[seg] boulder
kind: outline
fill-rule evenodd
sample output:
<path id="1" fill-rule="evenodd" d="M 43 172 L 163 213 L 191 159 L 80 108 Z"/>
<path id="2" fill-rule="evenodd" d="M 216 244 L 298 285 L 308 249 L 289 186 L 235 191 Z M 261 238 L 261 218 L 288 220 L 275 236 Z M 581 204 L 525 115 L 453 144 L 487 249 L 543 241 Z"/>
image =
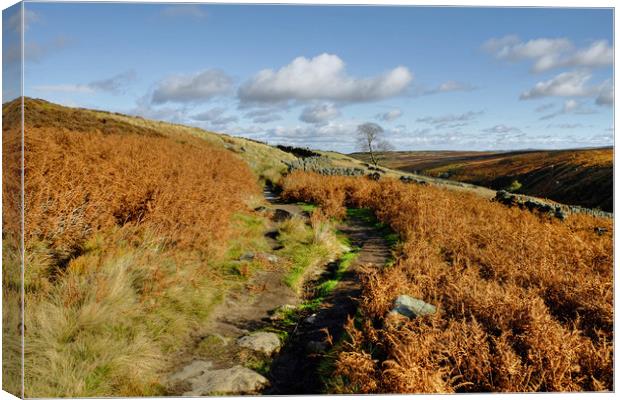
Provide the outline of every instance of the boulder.
<path id="1" fill-rule="evenodd" d="M 171 383 L 178 383 L 189 380 L 196 377 L 201 375 L 212 368 L 212 362 L 200 360 L 196 360 L 191 363 L 185 366 L 180 370 L 175 373 L 168 378 Z"/>
<path id="2" fill-rule="evenodd" d="M 238 365 L 231 368 L 216 370 L 206 370 L 201 375 L 193 377 L 189 381 L 192 390 L 183 394 L 185 396 L 233 395 L 250 394 L 255 394 L 259 392 L 269 384 L 269 381 L 264 377 L 251 369 Z"/>
<path id="3" fill-rule="evenodd" d="M 269 356 L 278 351 L 281 347 L 281 343 L 278 335 L 272 332 L 262 332 L 261 331 L 252 333 L 237 340 L 237 345 L 259 352 L 263 353 Z"/>
<path id="4" fill-rule="evenodd" d="M 412 297 L 407 295 L 399 295 L 395 301 L 394 307 L 390 313 L 395 313 L 411 318 L 419 317 L 436 313 L 436 307 L 421 300 Z"/>
<path id="5" fill-rule="evenodd" d="M 372 172 L 367 175 L 368 179 L 375 181 L 378 181 L 381 177 L 380 173 L 378 172 Z"/>

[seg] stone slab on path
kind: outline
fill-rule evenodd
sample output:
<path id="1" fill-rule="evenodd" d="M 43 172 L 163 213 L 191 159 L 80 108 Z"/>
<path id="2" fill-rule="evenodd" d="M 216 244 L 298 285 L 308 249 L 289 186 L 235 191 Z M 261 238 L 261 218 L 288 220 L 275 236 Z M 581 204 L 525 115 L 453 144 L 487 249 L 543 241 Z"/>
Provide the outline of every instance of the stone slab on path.
<path id="1" fill-rule="evenodd" d="M 235 395 L 252 394 L 256 394 L 269 385 L 269 381 L 265 377 L 250 369 L 239 365 L 225 369 L 211 369 L 212 363 L 207 361 L 197 360 L 185 366 L 182 370 L 171 376 L 171 380 L 177 385 L 188 384 L 191 390 L 183 393 L 183 396 Z"/>
<path id="2" fill-rule="evenodd" d="M 241 347 L 248 348 L 255 351 L 263 353 L 268 356 L 270 356 L 275 353 L 280 349 L 281 345 L 280 339 L 277 334 L 270 332 L 263 332 L 259 331 L 242 337 L 237 340 L 237 344 Z"/>

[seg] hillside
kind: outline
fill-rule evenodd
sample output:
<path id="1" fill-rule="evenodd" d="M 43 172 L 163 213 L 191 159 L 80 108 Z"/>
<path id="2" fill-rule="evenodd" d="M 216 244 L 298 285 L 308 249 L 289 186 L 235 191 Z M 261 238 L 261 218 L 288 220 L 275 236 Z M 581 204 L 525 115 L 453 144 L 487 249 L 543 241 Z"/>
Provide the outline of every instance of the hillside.
<path id="1" fill-rule="evenodd" d="M 613 390 L 613 220 L 577 212 L 562 213 L 489 201 L 496 192 L 468 184 L 375 167 L 337 152 L 273 146 L 200 129 L 100 111 L 64 107 L 41 100 L 25 98 L 24 141 L 25 222 L 24 227 L 24 324 L 18 319 L 21 301 L 20 262 L 20 101 L 3 104 L 3 388 L 17 394 L 21 385 L 20 331 L 24 331 L 25 397 L 75 397 L 251 394 L 476 392 L 485 391 L 595 391 Z M 399 314 L 396 302 L 404 296 L 434 312 L 425 314 Z"/>
<path id="2" fill-rule="evenodd" d="M 245 291 L 255 277 L 270 273 L 289 283 L 280 289 L 292 292 L 309 266 L 339 254 L 340 248 L 328 222 L 316 218 L 312 225 L 272 222 L 261 191 L 265 181 L 277 181 L 295 156 L 264 144 L 192 128 L 111 113 L 64 107 L 41 100 L 24 99 L 25 222 L 24 227 L 25 276 L 25 396 L 34 397 L 163 395 L 170 391 L 165 376 L 180 363 L 179 354 L 193 347 L 197 335 L 203 335 L 214 310 L 231 291 Z M 21 103 L 17 100 L 3 105 L 3 218 L 3 361 L 3 388 L 19 395 L 21 383 L 19 306 L 21 281 L 19 258 L 20 215 Z M 264 234 L 269 229 L 283 233 L 276 243 Z"/>
<path id="3" fill-rule="evenodd" d="M 431 151 L 393 152 L 381 154 L 382 165 L 391 168 L 488 187 L 496 190 L 508 188 L 517 180 L 522 186 L 515 192 L 538 197 L 547 198 L 561 203 L 601 209 L 605 211 L 613 211 L 613 149 L 609 148 L 549 151 L 489 152 Z M 355 153 L 350 156 L 366 161 L 370 158 L 362 153 Z"/>

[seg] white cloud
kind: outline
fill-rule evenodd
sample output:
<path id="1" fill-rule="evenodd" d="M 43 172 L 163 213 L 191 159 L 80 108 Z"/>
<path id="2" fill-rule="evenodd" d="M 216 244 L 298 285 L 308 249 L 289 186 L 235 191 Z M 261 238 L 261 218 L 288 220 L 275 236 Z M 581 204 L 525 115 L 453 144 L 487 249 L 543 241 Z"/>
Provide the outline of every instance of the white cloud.
<path id="1" fill-rule="evenodd" d="M 328 100 L 333 101 L 360 102 L 377 100 L 395 96 L 400 94 L 406 89 L 413 79 L 411 72 L 405 66 L 399 66 L 378 76 L 363 78 L 357 78 L 349 76 L 346 71 L 344 62 L 336 55 L 324 53 L 313 58 L 298 57 L 289 64 L 276 71 L 269 69 L 262 70 L 239 88 L 238 95 L 242 102 L 257 103 L 271 103 L 291 101 Z"/>
<path id="2" fill-rule="evenodd" d="M 567 99 L 564 103 L 560 109 L 550 114 L 545 115 L 539 118 L 541 120 L 548 120 L 556 117 L 560 115 L 569 114 L 581 115 L 592 114 L 596 112 L 589 108 L 582 103 L 574 99 Z"/>
<path id="3" fill-rule="evenodd" d="M 22 14 L 21 8 L 13 13 L 8 19 L 6 25 L 4 25 L 4 29 L 8 29 L 13 31 L 19 33 L 21 32 L 22 22 Z M 23 27 L 26 32 L 30 26 L 30 25 L 39 21 L 40 21 L 40 15 L 33 11 L 26 8 L 24 10 Z"/>
<path id="4" fill-rule="evenodd" d="M 257 123 L 265 123 L 277 121 L 282 119 L 282 117 L 276 113 L 282 110 L 275 108 L 261 108 L 246 113 L 244 116 L 246 118 L 252 119 L 252 122 Z"/>
<path id="5" fill-rule="evenodd" d="M 390 122 L 395 120 L 403 115 L 403 114 L 402 110 L 398 109 L 394 109 L 387 112 L 378 114 L 374 117 L 383 121 Z"/>
<path id="6" fill-rule="evenodd" d="M 561 124 L 551 124 L 547 125 L 547 128 L 554 128 L 567 129 L 571 129 L 582 128 L 583 126 L 583 124 L 579 123 L 563 123 Z"/>
<path id="7" fill-rule="evenodd" d="M 33 90 L 41 92 L 53 92 L 76 93 L 93 93 L 96 91 L 89 86 L 84 84 L 59 84 L 57 85 L 42 85 L 34 86 Z"/>
<path id="8" fill-rule="evenodd" d="M 179 4 L 177 5 L 172 5 L 163 9 L 161 12 L 161 15 L 167 17 L 190 17 L 198 19 L 205 19 L 208 15 L 206 11 L 200 7 L 196 5 L 184 4 Z"/>
<path id="9" fill-rule="evenodd" d="M 600 91 L 595 101 L 597 105 L 606 106 L 613 106 L 614 100 L 614 95 L 613 88 L 610 81 L 607 81 L 600 85 Z"/>
<path id="10" fill-rule="evenodd" d="M 229 124 L 230 123 L 238 121 L 238 117 L 234 116 L 223 116 L 227 109 L 220 107 L 215 107 L 204 112 L 191 116 L 192 119 L 198 121 L 203 121 L 211 123 L 212 125 L 216 125 L 220 126 Z"/>
<path id="11" fill-rule="evenodd" d="M 507 126 L 502 124 L 498 124 L 490 128 L 484 129 L 483 132 L 490 133 L 500 134 L 511 133 L 520 133 L 522 132 L 519 128 L 510 126 Z"/>
<path id="12" fill-rule="evenodd" d="M 299 118 L 302 121 L 307 123 L 318 124 L 324 123 L 337 117 L 340 116 L 340 112 L 333 104 L 327 103 L 323 103 L 304 108 Z"/>
<path id="13" fill-rule="evenodd" d="M 477 88 L 471 84 L 465 82 L 461 82 L 452 80 L 448 80 L 440 84 L 439 86 L 429 89 L 422 86 L 415 88 L 415 94 L 419 96 L 433 95 L 433 94 L 453 92 L 465 92 L 472 91 Z"/>
<path id="14" fill-rule="evenodd" d="M 551 96 L 567 97 L 572 96 L 580 97 L 593 95 L 597 89 L 586 85 L 593 75 L 583 70 L 578 71 L 565 72 L 558 75 L 549 80 L 545 81 L 539 82 L 531 89 L 522 93 L 519 98 L 523 100 Z"/>
<path id="15" fill-rule="evenodd" d="M 482 45 L 483 49 L 492 54 L 498 59 L 514 62 L 529 60 L 533 61 L 532 72 L 538 73 L 561 67 L 601 67 L 613 64 L 613 50 L 606 39 L 592 42 L 588 47 L 577 49 L 571 41 L 565 38 L 541 38 L 530 40 L 526 42 L 522 41 L 516 36 L 511 35 L 499 39 L 495 38 L 489 40 Z"/>
<path id="16" fill-rule="evenodd" d="M 462 114 L 448 114 L 440 116 L 434 116 L 436 117 L 429 116 L 417 119 L 417 122 L 427 123 L 434 126 L 435 129 L 450 128 L 455 128 L 464 126 L 468 124 L 475 119 L 475 118 L 483 113 L 482 111 L 469 111 Z"/>
<path id="17" fill-rule="evenodd" d="M 136 74 L 134 70 L 130 70 L 123 73 L 118 74 L 110 78 L 99 80 L 94 80 L 87 85 L 95 90 L 99 90 L 112 93 L 122 93 L 125 87 L 132 82 L 136 80 Z"/>
<path id="18" fill-rule="evenodd" d="M 33 89 L 42 92 L 54 92 L 77 93 L 85 93 L 106 92 L 114 94 L 122 94 L 127 85 L 128 85 L 136 79 L 136 75 L 135 71 L 131 70 L 116 75 L 112 77 L 100 80 L 96 80 L 85 84 L 70 84 L 44 85 L 34 86 Z"/>
<path id="19" fill-rule="evenodd" d="M 470 91 L 474 89 L 474 88 L 475 87 L 470 84 L 451 80 L 452 81 L 447 81 L 441 84 L 437 89 L 438 92 L 442 92 L 463 91 Z"/>
<path id="20" fill-rule="evenodd" d="M 613 47 L 612 49 L 606 39 L 593 42 L 588 48 L 579 50 L 566 61 L 563 65 L 570 66 L 599 67 L 613 64 Z"/>
<path id="21" fill-rule="evenodd" d="M 228 92 L 232 89 L 233 82 L 231 78 L 222 71 L 217 69 L 209 69 L 193 75 L 179 75 L 171 76 L 159 82 L 152 95 L 152 102 L 156 104 L 160 104 L 168 102 L 190 103 L 193 102 L 203 102 L 208 100 L 215 96 L 224 94 Z"/>

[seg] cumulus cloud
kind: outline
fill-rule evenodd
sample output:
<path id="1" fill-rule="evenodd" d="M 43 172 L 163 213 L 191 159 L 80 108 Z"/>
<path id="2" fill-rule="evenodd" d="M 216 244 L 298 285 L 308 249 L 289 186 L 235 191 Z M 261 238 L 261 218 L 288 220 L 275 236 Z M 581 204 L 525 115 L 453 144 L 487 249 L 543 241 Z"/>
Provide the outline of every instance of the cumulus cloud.
<path id="1" fill-rule="evenodd" d="M 388 122 L 394 121 L 398 118 L 400 118 L 403 114 L 402 110 L 398 109 L 394 109 L 387 112 L 378 114 L 374 117 L 376 118 L 383 121 Z"/>
<path id="2" fill-rule="evenodd" d="M 551 96 L 567 97 L 572 96 L 589 96 L 595 93 L 596 89 L 587 85 L 592 76 L 590 73 L 583 70 L 574 71 L 561 73 L 549 80 L 539 82 L 531 89 L 522 93 L 519 98 L 523 100 Z"/>
<path id="3" fill-rule="evenodd" d="M 238 121 L 238 117 L 234 116 L 224 116 L 226 109 L 221 107 L 216 107 L 190 117 L 197 121 L 201 121 L 208 122 L 213 125 L 221 126 Z"/>
<path id="4" fill-rule="evenodd" d="M 511 133 L 519 133 L 523 132 L 519 128 L 505 125 L 501 124 L 499 124 L 492 127 L 483 130 L 483 132 L 488 133 L 500 134 Z"/>
<path id="5" fill-rule="evenodd" d="M 166 78 L 158 83 L 152 95 L 152 102 L 156 104 L 160 104 L 168 102 L 191 103 L 204 102 L 216 96 L 230 92 L 232 88 L 233 82 L 232 78 L 219 69 L 210 69 L 191 75 L 177 75 Z"/>
<path id="6" fill-rule="evenodd" d="M 405 66 L 399 66 L 380 75 L 373 77 L 358 78 L 350 76 L 346 73 L 345 63 L 336 55 L 324 53 L 313 58 L 297 57 L 289 64 L 277 70 L 267 69 L 261 71 L 241 86 L 238 91 L 238 96 L 242 102 L 251 103 L 275 103 L 279 102 L 321 100 L 351 102 L 361 102 L 378 100 L 399 95 L 406 89 L 413 79 L 412 73 Z"/>
<path id="7" fill-rule="evenodd" d="M 521 41 L 518 36 L 510 35 L 502 38 L 493 38 L 484 43 L 482 48 L 493 55 L 498 59 L 513 62 L 528 60 L 533 62 L 531 70 L 536 73 L 542 72 L 561 67 L 586 67 L 590 68 L 611 65 L 613 61 L 613 50 L 605 39 L 592 42 L 588 47 L 577 49 L 571 41 L 565 38 L 540 38 L 527 41 Z"/>
<path id="8" fill-rule="evenodd" d="M 44 85 L 34 86 L 32 89 L 43 92 L 54 92 L 77 93 L 83 93 L 106 92 L 114 94 L 122 94 L 127 86 L 136 79 L 136 74 L 134 70 L 130 70 L 105 79 L 92 81 L 85 84 L 70 84 Z"/>
<path id="9" fill-rule="evenodd" d="M 438 116 L 429 116 L 417 119 L 417 122 L 427 123 L 428 124 L 433 125 L 435 129 L 450 128 L 454 128 L 461 127 L 467 125 L 477 117 L 483 113 L 482 111 L 470 111 L 460 114 L 449 114 Z"/>
<path id="10" fill-rule="evenodd" d="M 323 103 L 304 108 L 299 118 L 303 122 L 315 124 L 321 124 L 340 116 L 340 112 L 333 104 L 329 103 Z"/>

